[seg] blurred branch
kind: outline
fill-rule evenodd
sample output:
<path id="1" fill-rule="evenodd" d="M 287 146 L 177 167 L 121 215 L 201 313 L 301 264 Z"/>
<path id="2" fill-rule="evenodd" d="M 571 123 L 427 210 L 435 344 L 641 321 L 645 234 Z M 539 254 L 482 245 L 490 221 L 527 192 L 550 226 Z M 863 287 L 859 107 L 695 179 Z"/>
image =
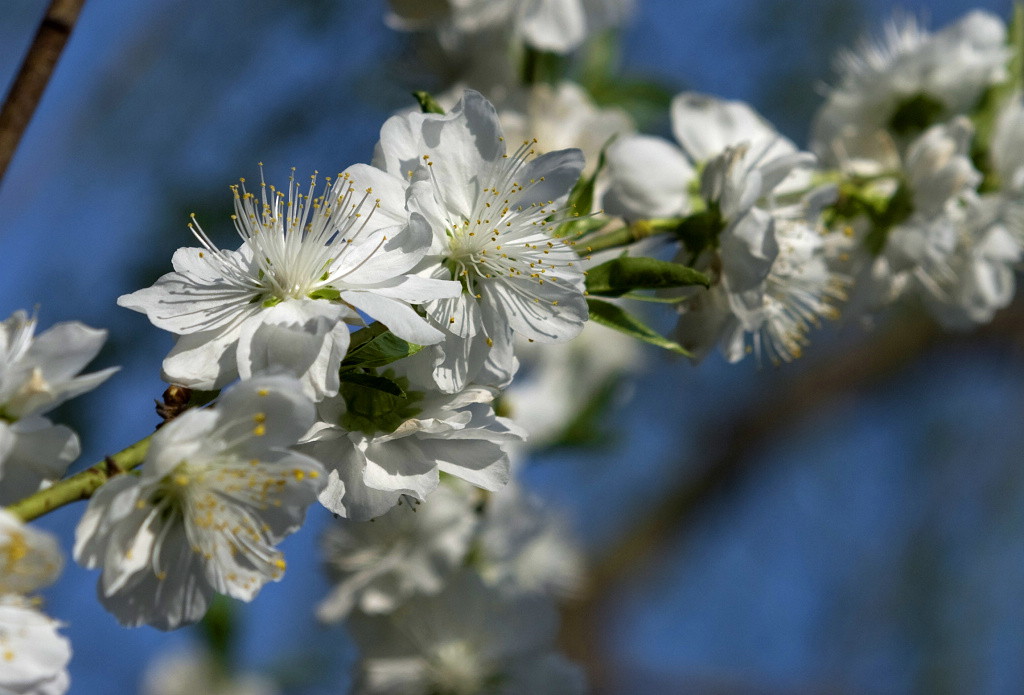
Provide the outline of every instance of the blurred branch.
<path id="1" fill-rule="evenodd" d="M 719 427 L 708 426 L 706 439 L 693 447 L 706 453 L 707 466 L 682 480 L 660 501 L 651 501 L 650 512 L 629 529 L 610 548 L 592 563 L 586 596 L 563 607 L 561 645 L 569 657 L 586 666 L 594 693 L 607 692 L 615 683 L 612 665 L 602 652 L 606 626 L 602 624 L 602 612 L 622 583 L 641 577 L 660 547 L 677 540 L 680 532 L 690 520 L 722 498 L 750 472 L 765 444 L 805 417 L 815 413 L 840 396 L 872 387 L 891 376 L 935 346 L 974 343 L 984 340 L 1024 341 L 1024 305 L 1019 303 L 999 314 L 993 322 L 969 334 L 951 334 L 924 317 L 892 317 L 885 329 L 866 336 L 857 346 L 841 354 L 823 350 L 812 364 L 779 389 L 764 393 L 731 422 Z"/>
<path id="2" fill-rule="evenodd" d="M 1 181 L 25 131 L 36 109 L 74 26 L 85 0 L 53 0 L 46 12 L 0 112 L 0 179 Z"/>

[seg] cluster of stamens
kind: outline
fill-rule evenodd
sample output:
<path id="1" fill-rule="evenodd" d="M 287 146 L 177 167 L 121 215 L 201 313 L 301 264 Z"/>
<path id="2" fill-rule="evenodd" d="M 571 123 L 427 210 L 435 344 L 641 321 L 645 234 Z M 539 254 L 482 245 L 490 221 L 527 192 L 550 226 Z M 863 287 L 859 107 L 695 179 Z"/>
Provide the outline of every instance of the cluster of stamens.
<path id="1" fill-rule="evenodd" d="M 455 279 L 463 283 L 467 291 L 479 298 L 476 284 L 503 277 L 505 286 L 535 302 L 542 302 L 536 289 L 548 282 L 557 283 L 561 281 L 576 282 L 582 275 L 579 271 L 579 258 L 573 248 L 575 241 L 553 237 L 554 230 L 570 217 L 552 201 L 530 201 L 530 191 L 546 179 L 542 176 L 536 179 L 519 180 L 525 163 L 536 153 L 534 140 L 525 142 L 511 155 L 503 155 L 504 160 L 492 182 L 477 196 L 474 209 L 465 217 L 446 210 L 446 230 L 449 247 L 446 264 Z M 433 180 L 438 200 L 444 199 L 430 168 L 433 164 L 429 154 L 422 157 Z"/>
<path id="2" fill-rule="evenodd" d="M 286 193 L 263 181 L 261 164 L 260 197 L 246 190 L 244 178 L 231 187 L 235 198 L 233 220 L 236 231 L 252 252 L 254 266 L 247 266 L 236 258 L 222 252 L 203 230 L 193 215 L 189 228 L 210 255 L 200 252 L 231 285 L 251 291 L 254 296 L 281 299 L 306 297 L 343 279 L 367 261 L 387 239 L 383 237 L 371 252 L 352 268 L 341 267 L 337 261 L 351 244 L 369 233 L 368 225 L 380 202 L 368 187 L 362 195 L 356 192 L 355 183 L 348 173 L 339 174 L 335 183 L 327 176 L 323 194 L 316 196 L 316 172 L 312 175 L 308 192 L 303 194 L 296 183 L 293 170 Z"/>
<path id="3" fill-rule="evenodd" d="M 248 438 L 264 436 L 266 429 L 266 413 L 258 412 L 251 416 L 251 422 L 232 422 L 222 426 L 221 432 L 244 430 L 232 441 L 225 441 L 219 451 L 202 461 L 182 461 L 141 496 L 136 504 L 138 509 L 150 509 L 167 523 L 184 523 L 193 552 L 214 563 L 226 552 L 232 558 L 241 553 L 246 560 L 240 566 L 252 568 L 243 578 L 235 572 L 226 572 L 222 578 L 247 590 L 262 584 L 265 578 L 279 579 L 286 567 L 280 552 L 273 548 L 274 534 L 269 525 L 259 520 L 258 512 L 281 507 L 283 493 L 290 482 L 319 477 L 318 471 L 295 466 L 291 468 L 258 459 L 243 460 L 231 450 Z M 162 572 L 156 576 L 162 581 L 167 575 Z"/>

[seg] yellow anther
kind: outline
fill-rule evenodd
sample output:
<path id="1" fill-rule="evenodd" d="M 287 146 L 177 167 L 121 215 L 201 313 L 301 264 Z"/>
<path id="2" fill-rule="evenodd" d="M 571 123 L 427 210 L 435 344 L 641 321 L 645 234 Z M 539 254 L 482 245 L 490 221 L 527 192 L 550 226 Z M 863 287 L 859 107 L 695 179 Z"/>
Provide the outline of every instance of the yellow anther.
<path id="1" fill-rule="evenodd" d="M 259 424 L 254 428 L 253 433 L 256 436 L 261 436 L 265 435 L 266 430 L 264 424 Z"/>

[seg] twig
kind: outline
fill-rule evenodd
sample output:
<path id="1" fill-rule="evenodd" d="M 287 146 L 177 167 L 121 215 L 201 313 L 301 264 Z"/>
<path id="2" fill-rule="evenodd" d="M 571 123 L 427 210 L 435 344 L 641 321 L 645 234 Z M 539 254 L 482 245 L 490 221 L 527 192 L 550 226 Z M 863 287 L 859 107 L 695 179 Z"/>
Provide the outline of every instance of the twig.
<path id="1" fill-rule="evenodd" d="M 74 26 L 85 0 L 53 0 L 42 21 L 0 112 L 0 182 L 3 177 L 23 135 L 36 109 Z"/>
<path id="2" fill-rule="evenodd" d="M 27 522 L 65 505 L 91 497 L 92 493 L 112 478 L 126 473 L 142 463 L 148 450 L 151 440 L 150 436 L 95 464 L 89 468 L 53 484 L 8 507 L 7 510 Z"/>

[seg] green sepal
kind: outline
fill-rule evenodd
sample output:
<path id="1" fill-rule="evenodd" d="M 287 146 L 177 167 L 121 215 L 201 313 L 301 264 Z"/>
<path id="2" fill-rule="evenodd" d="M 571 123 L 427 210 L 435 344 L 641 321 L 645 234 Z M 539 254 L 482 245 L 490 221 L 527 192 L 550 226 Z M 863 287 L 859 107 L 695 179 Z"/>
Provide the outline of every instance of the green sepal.
<path id="1" fill-rule="evenodd" d="M 431 94 L 425 91 L 413 91 L 412 95 L 418 103 L 423 113 L 428 113 L 444 115 L 445 111 Z"/>
<path id="2" fill-rule="evenodd" d="M 605 301 L 594 299 L 588 299 L 589 316 L 591 320 L 647 343 L 687 356 L 692 356 L 689 352 L 676 342 L 663 336 L 647 326 L 641 321 L 616 305 Z"/>
<path id="3" fill-rule="evenodd" d="M 315 299 L 340 300 L 340 291 L 331 287 L 323 287 L 308 294 L 309 299 Z"/>
<path id="4" fill-rule="evenodd" d="M 382 392 L 400 398 L 405 398 L 407 393 L 394 381 L 386 377 L 367 373 L 352 371 L 345 371 L 340 374 L 340 379 L 342 383 L 348 383 Z"/>
<path id="5" fill-rule="evenodd" d="M 596 178 L 606 165 L 606 149 L 613 143 L 618 134 L 611 137 L 603 146 L 600 152 L 595 170 L 590 176 L 581 176 L 574 186 L 567 200 L 566 209 L 581 217 L 589 215 L 592 211 Z M 555 237 L 564 237 L 574 234 L 578 235 L 585 231 L 593 231 L 593 226 L 587 223 L 593 222 L 594 218 L 585 217 L 579 220 L 573 219 L 567 221 L 558 227 L 554 234 Z M 608 221 L 602 221 L 602 226 Z"/>
<path id="6" fill-rule="evenodd" d="M 864 240 L 867 250 L 874 256 L 880 255 L 885 248 L 890 230 L 908 219 L 913 214 L 913 194 L 906 182 L 902 181 L 882 211 L 873 213 L 870 207 L 866 209 L 872 221 L 873 227 Z"/>
<path id="7" fill-rule="evenodd" d="M 678 239 L 683 243 L 694 258 L 704 250 L 708 248 L 717 248 L 719 241 L 719 236 L 726 226 L 717 204 L 713 204 L 704 209 L 689 215 L 681 221 L 674 231 Z"/>
<path id="8" fill-rule="evenodd" d="M 425 393 L 410 389 L 408 378 L 396 375 L 390 368 L 380 375 L 374 373 L 350 372 L 341 374 L 341 385 L 339 393 L 344 399 L 346 408 L 338 424 L 350 431 L 361 431 L 370 436 L 380 433 L 392 433 L 404 422 L 420 413 L 420 409 L 416 404 L 423 399 Z"/>
<path id="9" fill-rule="evenodd" d="M 421 350 L 423 346 L 410 343 L 394 335 L 382 324 L 378 322 L 352 334 L 350 346 L 341 366 L 342 371 L 360 368 L 378 368 L 415 354 Z"/>
<path id="10" fill-rule="evenodd" d="M 261 302 L 264 308 L 270 308 L 275 306 L 279 304 L 283 301 L 282 298 L 275 296 L 271 296 Z"/>
<path id="11" fill-rule="evenodd" d="M 586 286 L 589 294 L 610 297 L 617 297 L 634 290 L 671 288 L 697 285 L 710 286 L 710 281 L 706 275 L 694 269 L 677 263 L 646 257 L 635 257 L 623 256 L 608 261 L 589 270 L 586 277 Z"/>
<path id="12" fill-rule="evenodd" d="M 191 389 L 191 394 L 187 406 L 189 408 L 193 408 L 202 407 L 214 401 L 220 394 L 220 390 L 203 390 Z"/>

